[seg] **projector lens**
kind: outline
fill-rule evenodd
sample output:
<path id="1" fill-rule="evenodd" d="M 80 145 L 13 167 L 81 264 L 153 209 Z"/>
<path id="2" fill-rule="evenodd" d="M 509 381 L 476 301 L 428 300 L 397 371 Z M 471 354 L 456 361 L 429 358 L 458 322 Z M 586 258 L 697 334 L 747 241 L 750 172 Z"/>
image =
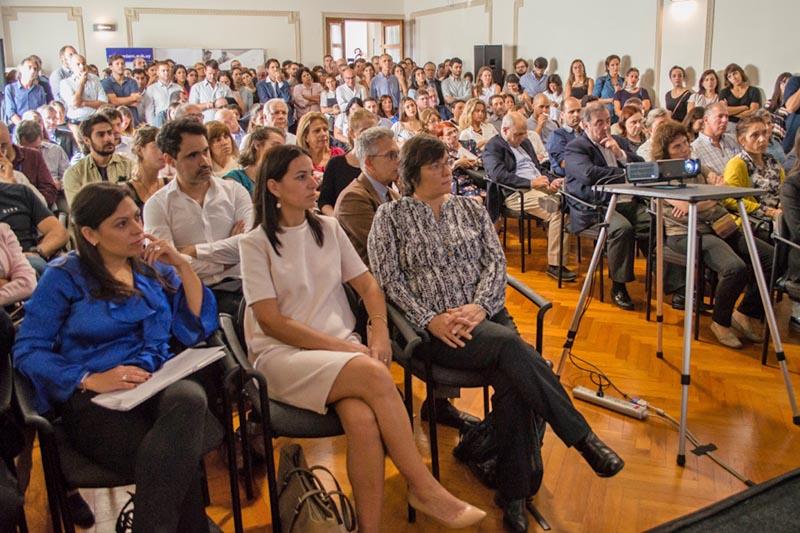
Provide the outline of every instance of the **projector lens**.
<path id="1" fill-rule="evenodd" d="M 695 176 L 699 173 L 700 167 L 699 161 L 695 159 L 689 159 L 684 162 L 684 170 L 687 176 Z"/>

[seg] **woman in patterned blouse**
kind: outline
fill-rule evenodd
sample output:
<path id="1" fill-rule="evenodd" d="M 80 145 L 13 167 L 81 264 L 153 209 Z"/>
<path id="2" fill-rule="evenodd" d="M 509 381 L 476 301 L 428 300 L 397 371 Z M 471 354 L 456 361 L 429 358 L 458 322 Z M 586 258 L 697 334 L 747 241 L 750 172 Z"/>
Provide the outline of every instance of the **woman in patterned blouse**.
<path id="1" fill-rule="evenodd" d="M 574 407 L 558 380 L 540 354 L 520 337 L 505 307 L 506 261 L 496 233 L 486 210 L 474 200 L 450 195 L 452 175 L 447 148 L 438 138 L 423 134 L 410 139 L 402 147 L 399 174 L 405 196 L 399 200 L 381 205 L 376 214 L 368 241 L 368 249 L 375 276 L 389 299 L 402 309 L 413 324 L 429 331 L 433 340 L 419 349 L 430 353 L 434 362 L 446 367 L 485 371 L 495 391 L 493 402 L 498 440 L 502 444 L 497 465 L 497 478 L 506 521 L 515 530 L 525 530 L 524 502 L 530 493 L 532 433 L 532 424 L 519 423 L 537 414 L 545 419 L 567 446 L 576 446 L 599 476 L 612 476 L 622 469 L 624 462 L 596 437 L 583 417 Z"/>

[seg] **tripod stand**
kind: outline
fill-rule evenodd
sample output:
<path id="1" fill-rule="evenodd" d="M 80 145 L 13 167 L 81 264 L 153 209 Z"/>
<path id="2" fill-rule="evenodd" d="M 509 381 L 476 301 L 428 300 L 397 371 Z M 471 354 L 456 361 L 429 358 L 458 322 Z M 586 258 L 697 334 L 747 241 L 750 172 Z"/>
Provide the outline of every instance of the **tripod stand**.
<path id="1" fill-rule="evenodd" d="M 694 307 L 697 248 L 697 203 L 706 200 L 720 200 L 726 198 L 736 198 L 742 222 L 742 226 L 769 330 L 774 341 L 776 355 L 783 377 L 795 425 L 800 425 L 800 414 L 786 362 L 785 356 L 765 278 L 759 260 L 753 234 L 743 200 L 744 196 L 760 196 L 764 192 L 756 189 L 709 185 L 690 185 L 680 188 L 661 188 L 657 186 L 637 186 L 628 184 L 595 186 L 596 191 L 611 194 L 609 204 L 564 345 L 556 373 L 560 376 L 566 360 L 574 343 L 591 286 L 591 281 L 599 262 L 608 234 L 608 225 L 617 205 L 618 196 L 622 194 L 654 200 L 656 204 L 657 267 L 656 271 L 657 287 L 657 356 L 663 359 L 663 200 L 675 200 L 688 202 L 688 236 L 686 269 L 685 304 L 681 380 L 681 407 L 677 464 L 684 467 L 686 442 L 692 332 L 692 311 Z"/>

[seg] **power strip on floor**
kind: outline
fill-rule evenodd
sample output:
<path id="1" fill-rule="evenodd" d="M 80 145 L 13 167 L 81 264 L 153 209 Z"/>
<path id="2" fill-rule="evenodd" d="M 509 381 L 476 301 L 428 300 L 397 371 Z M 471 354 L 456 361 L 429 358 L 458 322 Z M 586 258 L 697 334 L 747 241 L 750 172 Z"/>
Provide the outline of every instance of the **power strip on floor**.
<path id="1" fill-rule="evenodd" d="M 573 389 L 573 397 L 637 419 L 642 420 L 648 417 L 648 411 L 647 407 L 627 400 L 606 395 L 602 396 L 598 396 L 597 392 L 582 386 L 578 386 Z"/>

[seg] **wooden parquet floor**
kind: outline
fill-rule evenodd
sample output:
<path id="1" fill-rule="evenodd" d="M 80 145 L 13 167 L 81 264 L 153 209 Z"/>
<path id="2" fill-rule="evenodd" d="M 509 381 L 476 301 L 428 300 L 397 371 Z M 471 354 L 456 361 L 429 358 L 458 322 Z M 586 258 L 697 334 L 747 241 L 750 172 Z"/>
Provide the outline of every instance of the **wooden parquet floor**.
<path id="1" fill-rule="evenodd" d="M 543 486 L 534 501 L 556 532 L 631 532 L 646 529 L 707 505 L 744 489 L 744 485 L 709 459 L 688 453 L 686 467 L 676 466 L 677 430 L 654 417 L 640 422 L 576 400 L 576 406 L 586 417 L 597 434 L 626 460 L 625 470 L 610 480 L 596 477 L 575 451 L 566 447 L 548 430 L 543 451 L 545 471 Z M 692 382 L 689 406 L 689 428 L 701 442 L 718 446 L 718 456 L 754 482 L 761 482 L 800 466 L 800 428 L 793 426 L 785 388 L 773 355 L 768 366 L 760 365 L 760 346 L 747 345 L 741 350 L 730 350 L 711 341 L 710 316 L 703 317 L 699 342 L 693 343 Z M 666 306 L 664 360 L 655 358 L 655 322 L 645 322 L 643 282 L 637 281 L 628 285 L 637 311 L 625 312 L 595 298 L 585 315 L 573 352 L 602 368 L 622 390 L 644 399 L 678 418 L 680 401 L 679 371 L 681 352 L 683 314 Z M 577 300 L 581 284 L 568 284 L 559 291 L 554 280 L 544 275 L 546 245 L 541 231 L 537 231 L 527 273 L 520 274 L 517 241 L 509 235 L 508 248 L 509 271 L 554 303 L 545 323 L 544 356 L 557 361 Z M 489 511 L 489 515 L 475 531 L 503 531 L 501 511 L 492 504 L 492 492 L 480 485 L 467 469 L 455 461 L 450 452 L 458 439 L 456 430 L 439 429 L 442 482 L 457 495 Z M 440 527 L 422 515 L 413 526 L 406 522 L 404 482 L 391 463 L 387 461 L 384 512 L 385 532 L 440 531 Z M 227 472 L 218 455 L 212 453 L 206 458 L 212 499 L 209 515 L 226 531 L 233 531 Z M 345 437 L 301 441 L 310 463 L 329 466 L 349 492 L 345 466 Z M 25 507 L 32 532 L 49 530 L 41 469 L 37 456 Z M 247 532 L 270 531 L 266 484 L 262 475 L 257 483 L 257 499 L 245 503 L 244 517 Z M 793 383 L 800 392 L 800 338 L 788 332 L 789 301 L 778 304 L 778 316 Z M 107 491 L 87 491 L 86 496 L 98 509 L 98 531 L 113 531 L 114 512 L 127 498 Z M 508 306 L 524 337 L 534 341 L 535 313 L 518 295 L 509 293 Z M 456 406 L 481 415 L 482 401 L 479 390 L 464 390 Z M 579 384 L 592 387 L 587 375 L 568 363 L 562 381 L 568 390 Z M 414 428 L 417 443 L 424 457 L 429 458 L 427 431 L 416 417 Z M 415 381 L 414 399 L 417 410 L 424 396 L 423 384 Z M 643 280 L 644 260 L 637 259 L 637 278 Z M 590 251 L 586 246 L 581 271 L 587 269 Z M 395 378 L 401 383 L 401 370 L 394 368 Z M 539 529 L 532 521 L 531 532 Z"/>

